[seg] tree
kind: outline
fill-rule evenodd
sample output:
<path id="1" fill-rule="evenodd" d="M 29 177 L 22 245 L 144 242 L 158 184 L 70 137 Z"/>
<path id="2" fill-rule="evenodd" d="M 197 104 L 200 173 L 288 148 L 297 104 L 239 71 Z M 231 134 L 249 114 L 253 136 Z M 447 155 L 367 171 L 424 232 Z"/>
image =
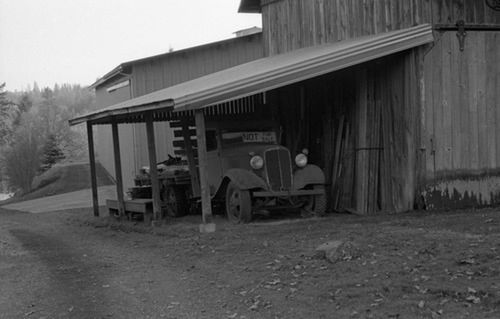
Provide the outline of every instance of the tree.
<path id="1" fill-rule="evenodd" d="M 47 138 L 42 150 L 42 156 L 41 160 L 40 171 L 43 172 L 49 169 L 56 163 L 65 157 L 63 152 L 59 146 L 56 136 L 54 134 L 50 134 Z"/>
<path id="2" fill-rule="evenodd" d="M 21 96 L 17 104 L 18 109 L 18 113 L 13 122 L 13 126 L 18 126 L 20 123 L 21 119 L 21 115 L 26 112 L 29 112 L 33 105 L 33 102 L 30 96 L 27 92 L 24 92 Z"/>
<path id="3" fill-rule="evenodd" d="M 15 118 L 17 114 L 17 108 L 15 104 L 10 101 L 7 97 L 7 93 L 5 90 L 5 83 L 0 84 L 0 146 L 6 144 L 10 138 L 13 130 L 13 123 Z"/>
<path id="4" fill-rule="evenodd" d="M 41 137 L 39 124 L 36 117 L 30 114 L 26 113 L 22 115 L 21 124 L 16 128 L 8 145 L 4 147 L 1 156 L 3 172 L 9 184 L 9 188 L 14 191 L 22 190 L 23 192 L 27 192 L 31 190 L 31 183 L 37 172 L 40 165 L 40 145 Z"/>
<path id="5" fill-rule="evenodd" d="M 0 146 L 0 169 L 3 178 L 9 180 L 9 186 L 13 191 L 22 190 L 26 192 L 30 191 L 32 180 L 40 170 L 47 169 L 63 156 L 67 158 L 81 158 L 85 153 L 86 146 L 85 131 L 69 127 L 68 120 L 79 114 L 95 109 L 95 96 L 93 92 L 78 85 L 65 84 L 54 86 L 54 88 L 40 88 L 35 81 L 33 88 L 22 92 L 9 92 L 10 100 L 4 92 L 5 85 L 0 85 L 0 105 L 10 105 L 1 109 L 0 130 L 0 140 L 6 140 Z"/>

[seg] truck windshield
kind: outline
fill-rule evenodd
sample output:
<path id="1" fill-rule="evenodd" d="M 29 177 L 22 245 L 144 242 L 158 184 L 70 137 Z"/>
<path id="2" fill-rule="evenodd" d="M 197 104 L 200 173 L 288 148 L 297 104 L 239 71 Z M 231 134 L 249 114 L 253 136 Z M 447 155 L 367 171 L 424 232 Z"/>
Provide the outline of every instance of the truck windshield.
<path id="1" fill-rule="evenodd" d="M 241 131 L 237 132 L 222 132 L 222 139 L 223 145 L 229 145 L 245 143 L 260 143 L 273 144 L 277 144 L 276 132 L 272 131 Z"/>

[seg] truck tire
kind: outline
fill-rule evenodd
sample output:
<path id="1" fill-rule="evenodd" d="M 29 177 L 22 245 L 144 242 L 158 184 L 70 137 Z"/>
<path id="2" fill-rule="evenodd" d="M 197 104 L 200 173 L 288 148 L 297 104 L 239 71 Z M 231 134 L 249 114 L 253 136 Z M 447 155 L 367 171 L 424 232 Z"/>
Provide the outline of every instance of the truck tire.
<path id="1" fill-rule="evenodd" d="M 226 209 L 226 213 L 228 220 L 234 223 L 247 223 L 251 221 L 252 217 L 252 205 L 251 198 L 249 190 L 243 190 L 238 187 L 235 183 L 231 181 L 227 186 L 225 202 Z"/>
<path id="2" fill-rule="evenodd" d="M 304 206 L 303 209 L 308 213 L 312 213 L 317 216 L 322 216 L 325 214 L 327 205 L 324 185 L 314 185 L 313 188 L 315 190 L 321 190 L 323 194 L 313 195 L 309 196 L 308 201 Z"/>
<path id="3" fill-rule="evenodd" d="M 161 196 L 162 202 L 162 206 L 165 210 L 167 216 L 172 217 L 180 217 L 186 215 L 188 210 L 187 203 L 186 193 L 182 187 L 170 186 L 166 186 L 163 191 Z"/>

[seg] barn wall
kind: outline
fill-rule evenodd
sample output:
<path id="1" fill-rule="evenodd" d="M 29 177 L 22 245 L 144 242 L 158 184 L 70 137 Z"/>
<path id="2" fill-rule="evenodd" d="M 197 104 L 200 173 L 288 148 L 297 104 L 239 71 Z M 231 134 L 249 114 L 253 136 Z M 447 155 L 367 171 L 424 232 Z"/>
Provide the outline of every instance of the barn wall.
<path id="1" fill-rule="evenodd" d="M 414 175 L 392 176 L 393 185 L 400 188 L 400 192 L 408 192 L 412 188 L 416 191 L 414 202 L 432 208 L 492 205 L 500 203 L 500 135 L 499 98 L 500 90 L 498 78 L 500 62 L 498 32 L 468 30 L 465 40 L 465 50 L 460 52 L 456 31 L 441 32 L 435 31 L 436 45 L 417 51 L 416 57 L 411 70 L 405 68 L 407 83 L 412 80 L 417 90 L 404 96 L 419 102 L 414 109 L 405 109 L 406 114 L 420 113 L 413 126 L 414 136 L 407 136 L 415 145 L 411 148 L 417 151 L 407 158 L 416 168 Z M 488 7 L 484 0 L 269 0 L 261 0 L 265 55 L 274 55 L 304 47 L 333 42 L 410 27 L 417 24 L 428 23 L 435 25 L 454 25 L 461 20 L 468 24 L 488 26 L 500 26 L 500 13 Z M 401 75 L 393 73 L 387 75 L 386 87 L 382 87 L 381 91 L 396 93 L 402 89 L 396 81 Z M 356 143 L 362 143 L 366 128 L 355 125 L 353 134 L 359 135 Z M 361 105 L 354 103 L 352 107 L 362 119 L 367 116 Z M 414 186 L 403 186 L 398 179 L 408 178 L 413 180 Z M 353 178 L 354 189 L 358 189 L 365 177 Z M 403 152 L 409 146 L 400 143 L 398 152 Z M 361 189 L 361 195 L 352 195 L 359 201 L 365 197 Z M 358 170 L 362 169 L 364 163 L 352 164 Z M 366 155 L 358 154 L 358 161 L 363 162 Z M 394 132 L 392 137 L 396 140 L 402 137 Z M 352 186 L 349 182 L 344 185 L 349 190 Z M 370 188 L 369 182 L 365 181 L 365 186 Z M 409 205 L 394 205 L 404 207 Z"/>
<path id="2" fill-rule="evenodd" d="M 500 204 L 500 36 L 500 32 L 481 32 L 467 31 L 464 50 L 460 52 L 456 32 L 448 32 L 436 33 L 435 45 L 425 58 L 425 110 L 426 176 L 428 186 L 424 194 L 430 208 L 478 206 Z"/>
<path id="3" fill-rule="evenodd" d="M 122 163 L 122 174 L 125 187 L 133 186 L 133 179 L 135 175 L 135 167 L 133 154 L 134 150 L 133 143 L 128 142 L 133 140 L 134 132 L 133 125 L 119 125 L 120 150 Z M 95 151 L 97 159 L 111 176 L 115 178 L 113 144 L 111 129 L 111 125 L 97 125 L 95 130 Z M 96 88 L 96 100 L 99 106 L 103 108 L 127 100 L 131 98 L 130 86 L 127 86 L 108 93 L 106 89 L 127 79 L 128 78 L 121 77 L 116 80 L 100 87 Z"/>
<path id="4" fill-rule="evenodd" d="M 430 21 L 430 9 L 425 0 L 291 0 L 262 0 L 263 39 L 266 55 L 273 55 L 309 46 L 355 38 L 360 36 L 376 34 L 410 27 Z"/>
<path id="5" fill-rule="evenodd" d="M 419 96 L 420 60 L 421 50 L 410 50 L 381 59 L 273 91 L 269 95 L 269 103 L 279 106 L 280 119 L 284 132 L 282 141 L 294 155 L 304 147 L 310 150 L 310 162 L 320 166 L 326 174 L 328 188 L 327 192 L 330 208 L 334 210 L 353 210 L 362 214 L 371 214 L 379 211 L 390 212 L 399 212 L 413 209 L 419 190 L 417 186 L 422 178 L 421 174 L 422 158 L 420 154 L 420 100 L 413 97 Z"/>
<path id="6" fill-rule="evenodd" d="M 150 59 L 134 64 L 132 69 L 133 83 L 133 97 L 142 95 L 224 69 L 263 57 L 262 40 L 262 34 L 258 33 L 229 40 L 172 53 L 166 56 L 161 56 L 155 59 Z M 174 155 L 174 149 L 172 143 L 174 139 L 173 131 L 167 122 L 157 122 L 155 126 L 155 133 L 157 157 L 159 161 L 167 159 L 169 154 Z M 145 124 L 135 124 L 134 128 L 136 151 L 136 164 L 137 168 L 148 164 Z"/>
<path id="7" fill-rule="evenodd" d="M 263 41 L 266 55 L 273 55 L 309 46 L 355 38 L 360 36 L 376 34 L 410 27 L 421 23 L 446 24 L 454 24 L 460 20 L 474 24 L 500 24 L 500 16 L 498 12 L 493 10 L 487 6 L 484 0 L 277 0 L 261 0 L 263 32 Z"/>
<path id="8" fill-rule="evenodd" d="M 500 15 L 498 11 L 495 11 L 488 7 L 484 0 L 424 0 L 424 3 L 429 6 L 432 18 L 432 22 L 435 24 L 455 24 L 457 21 L 462 20 L 469 24 L 500 24 Z"/>

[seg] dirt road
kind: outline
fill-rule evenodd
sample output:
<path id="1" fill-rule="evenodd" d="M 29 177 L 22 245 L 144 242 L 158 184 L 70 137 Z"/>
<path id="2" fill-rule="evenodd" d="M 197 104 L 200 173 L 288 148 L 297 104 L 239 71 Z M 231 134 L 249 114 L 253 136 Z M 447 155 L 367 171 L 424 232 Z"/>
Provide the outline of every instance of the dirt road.
<path id="1" fill-rule="evenodd" d="M 0 318 L 500 318 L 500 212 L 495 210 L 429 213 L 414 213 L 409 215 L 372 217 L 336 216 L 326 218 L 273 223 L 259 222 L 242 226 L 234 226 L 216 218 L 218 229 L 214 234 L 202 235 L 197 232 L 199 217 L 191 216 L 153 230 L 139 224 L 108 222 L 105 218 L 93 219 L 90 211 L 77 210 L 51 213 L 29 214 L 0 210 Z M 340 240 L 348 244 L 333 263 L 315 254 L 316 246 L 332 240 Z"/>

